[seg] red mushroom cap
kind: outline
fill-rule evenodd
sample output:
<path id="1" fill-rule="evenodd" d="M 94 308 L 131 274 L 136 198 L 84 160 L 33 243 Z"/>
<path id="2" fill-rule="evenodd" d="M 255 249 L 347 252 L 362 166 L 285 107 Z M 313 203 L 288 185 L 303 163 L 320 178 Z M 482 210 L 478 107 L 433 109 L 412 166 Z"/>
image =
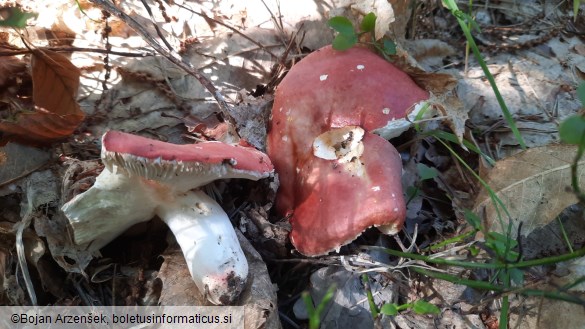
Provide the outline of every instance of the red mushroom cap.
<path id="1" fill-rule="evenodd" d="M 267 155 L 253 148 L 240 145 L 232 145 L 220 142 L 205 142 L 197 144 L 187 144 L 181 145 L 168 143 L 117 131 L 107 131 L 102 138 L 102 158 L 106 165 L 116 164 L 121 169 L 148 179 L 168 182 L 172 181 L 175 189 L 187 191 L 196 186 L 201 186 L 221 178 L 235 178 L 258 179 L 266 177 L 273 171 L 273 166 Z M 202 175 L 192 175 L 199 171 Z"/>
<path id="2" fill-rule="evenodd" d="M 292 242 L 299 251 L 307 255 L 323 254 L 351 241 L 369 226 L 391 225 L 399 229 L 404 221 L 405 210 L 400 181 L 401 171 L 400 156 L 390 144 L 370 133 L 406 116 L 416 104 L 429 98 L 429 94 L 415 84 L 407 74 L 365 48 L 352 48 L 346 51 L 338 51 L 326 47 L 309 55 L 291 69 L 276 90 L 267 150 L 279 176 L 280 186 L 277 197 L 277 210 L 284 215 L 291 215 L 292 233 Z M 363 140 L 364 153 L 360 160 L 367 174 L 365 178 L 358 178 L 347 172 L 339 172 L 340 160 L 327 160 L 316 158 L 312 150 L 312 146 L 316 138 L 325 132 L 347 126 L 357 126 L 366 130 Z M 370 194 L 371 188 L 380 186 L 380 190 Z"/>
<path id="3" fill-rule="evenodd" d="M 363 140 L 364 152 L 360 158 L 356 158 L 365 168 L 362 174 L 355 173 L 334 161 L 325 160 L 314 156 L 305 162 L 297 178 L 295 197 L 297 202 L 291 222 L 292 227 L 291 240 L 299 252 L 306 255 L 322 255 L 352 241 L 370 226 L 393 225 L 396 233 L 400 228 L 406 212 L 400 177 L 402 166 L 400 156 L 394 147 L 384 139 L 374 134 L 366 133 Z"/>

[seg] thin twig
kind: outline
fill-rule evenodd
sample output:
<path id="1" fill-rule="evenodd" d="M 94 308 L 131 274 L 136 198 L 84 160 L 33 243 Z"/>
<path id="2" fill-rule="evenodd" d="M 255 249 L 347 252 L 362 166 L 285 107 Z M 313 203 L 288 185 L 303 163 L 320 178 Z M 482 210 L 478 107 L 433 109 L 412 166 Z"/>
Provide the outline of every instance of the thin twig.
<path id="1" fill-rule="evenodd" d="M 177 6 L 202 17 L 207 20 L 210 20 L 218 24 L 227 28 L 233 32 L 241 36 L 247 40 L 251 42 L 262 49 L 275 58 L 278 58 L 278 56 L 269 50 L 263 45 L 257 41 L 235 28 L 211 17 L 202 12 L 198 12 L 185 6 L 180 4 L 176 4 Z"/>
<path id="2" fill-rule="evenodd" d="M 59 52 L 84 52 L 103 53 L 107 53 L 120 56 L 131 57 L 147 57 L 154 55 L 151 53 L 141 53 L 125 52 L 115 51 L 104 49 L 94 48 L 72 47 L 47 47 L 43 49 Z M 27 54 L 32 52 L 30 49 L 19 48 L 15 50 L 5 51 L 0 51 L 0 56 L 11 56 Z"/>
<path id="3" fill-rule="evenodd" d="M 121 19 L 136 32 L 144 38 L 144 40 L 160 54 L 198 80 L 208 92 L 210 92 L 219 105 L 223 118 L 223 119 L 227 121 L 234 127 L 236 126 L 234 121 L 229 114 L 229 107 L 224 97 L 218 89 L 212 84 L 210 80 L 199 72 L 192 64 L 181 58 L 180 54 L 176 51 L 172 49 L 168 50 L 161 46 L 159 42 L 154 39 L 149 33 L 146 28 L 131 17 L 119 9 L 114 4 L 107 0 L 89 0 L 91 2 Z"/>
<path id="4" fill-rule="evenodd" d="M 169 42 L 167 41 L 159 27 L 156 23 L 155 20 L 154 16 L 149 5 L 147 4 L 145 0 L 141 0 L 142 3 L 149 15 L 151 19 L 151 21 L 159 37 L 164 43 L 171 52 L 173 49 Z"/>

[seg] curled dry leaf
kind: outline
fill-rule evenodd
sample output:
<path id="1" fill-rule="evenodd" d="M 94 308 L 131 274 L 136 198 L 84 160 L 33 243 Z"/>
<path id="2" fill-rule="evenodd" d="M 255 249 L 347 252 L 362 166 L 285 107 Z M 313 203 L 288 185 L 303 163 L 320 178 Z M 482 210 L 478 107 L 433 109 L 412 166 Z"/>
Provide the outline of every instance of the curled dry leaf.
<path id="1" fill-rule="evenodd" d="M 6 120 L 0 121 L 0 131 L 6 133 L 0 141 L 0 145 L 4 145 L 10 140 L 22 140 L 37 144 L 47 143 L 70 135 L 84 119 L 84 114 L 81 110 L 76 100 L 77 92 L 79 85 L 80 71 L 65 56 L 51 51 L 37 49 L 33 50 L 32 61 L 33 99 L 35 106 L 34 111 L 24 111 L 17 114 L 15 120 Z"/>
<path id="2" fill-rule="evenodd" d="M 0 57 L 0 88 L 3 88 L 12 77 L 26 69 L 26 64 L 21 60 L 14 56 L 8 57 Z"/>
<path id="3" fill-rule="evenodd" d="M 465 131 L 465 123 L 469 117 L 469 109 L 466 109 L 463 104 L 459 99 L 457 88 L 458 86 L 458 81 L 456 77 L 447 73 L 443 73 L 427 72 L 421 68 L 417 60 L 404 50 L 399 49 L 397 54 L 394 58 L 393 64 L 397 66 L 404 71 L 420 86 L 431 93 L 431 97 L 428 102 L 445 117 L 444 121 L 458 138 L 461 143 Z"/>
<path id="4" fill-rule="evenodd" d="M 577 150 L 577 146 L 561 145 L 552 145 L 544 147 L 533 148 L 498 162 L 485 179 L 487 183 L 501 200 L 511 216 L 509 221 L 500 207 L 499 212 L 506 227 L 502 230 L 496 211 L 487 191 L 483 190 L 478 197 L 474 209 L 477 214 L 484 217 L 484 223 L 487 229 L 506 233 L 508 223 L 512 225 L 512 232 L 516 233 L 519 224 L 523 222 L 522 235 L 526 236 L 535 229 L 545 226 L 567 207 L 578 202 L 571 188 L 571 166 Z M 585 160 L 581 160 L 578 165 L 578 172 L 581 189 L 585 189 L 584 170 Z"/>

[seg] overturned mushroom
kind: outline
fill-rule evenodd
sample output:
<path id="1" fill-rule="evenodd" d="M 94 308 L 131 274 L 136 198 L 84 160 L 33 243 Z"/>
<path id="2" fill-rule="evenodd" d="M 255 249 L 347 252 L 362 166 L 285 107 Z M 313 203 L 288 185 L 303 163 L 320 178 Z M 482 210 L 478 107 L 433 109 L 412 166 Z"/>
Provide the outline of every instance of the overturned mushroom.
<path id="1" fill-rule="evenodd" d="M 397 136 L 410 126 L 407 117 L 413 118 L 430 95 L 414 83 L 408 75 L 365 48 L 353 48 L 346 51 L 338 51 L 326 47 L 307 56 L 291 69 L 276 91 L 268 142 L 268 153 L 281 180 L 276 203 L 278 212 L 291 218 L 291 241 L 300 253 L 311 256 L 326 254 L 352 241 L 367 228 L 373 226 L 382 227 L 385 233 L 396 234 L 401 228 L 406 214 L 401 182 L 401 159 L 395 148 L 385 140 Z"/>
<path id="2" fill-rule="evenodd" d="M 194 282 L 213 304 L 230 304 L 238 297 L 244 286 L 248 273 L 248 265 L 238 241 L 233 227 L 227 215 L 215 201 L 198 188 L 215 180 L 227 178 L 243 178 L 256 180 L 267 177 L 273 170 L 272 164 L 266 155 L 250 147 L 213 142 L 207 142 L 190 145 L 176 145 L 116 131 L 110 131 L 103 135 L 101 157 L 106 167 L 97 178 L 94 186 L 65 204 L 62 209 L 69 221 L 75 243 L 82 245 L 87 243 L 93 251 L 101 248 L 134 224 L 149 220 L 156 214 L 169 226 L 181 248 Z"/>

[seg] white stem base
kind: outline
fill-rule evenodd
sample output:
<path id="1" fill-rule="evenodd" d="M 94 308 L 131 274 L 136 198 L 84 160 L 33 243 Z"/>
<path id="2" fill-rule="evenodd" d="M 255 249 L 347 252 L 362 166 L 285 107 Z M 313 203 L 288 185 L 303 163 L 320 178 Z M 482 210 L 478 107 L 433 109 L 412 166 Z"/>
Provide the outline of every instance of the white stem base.
<path id="1" fill-rule="evenodd" d="M 174 200 L 160 204 L 156 211 L 159 217 L 169 226 L 182 250 L 194 281 L 200 290 L 213 304 L 230 304 L 239 296 L 244 287 L 248 273 L 248 264 L 228 216 L 216 202 L 202 191 L 191 191 L 175 196 Z"/>

